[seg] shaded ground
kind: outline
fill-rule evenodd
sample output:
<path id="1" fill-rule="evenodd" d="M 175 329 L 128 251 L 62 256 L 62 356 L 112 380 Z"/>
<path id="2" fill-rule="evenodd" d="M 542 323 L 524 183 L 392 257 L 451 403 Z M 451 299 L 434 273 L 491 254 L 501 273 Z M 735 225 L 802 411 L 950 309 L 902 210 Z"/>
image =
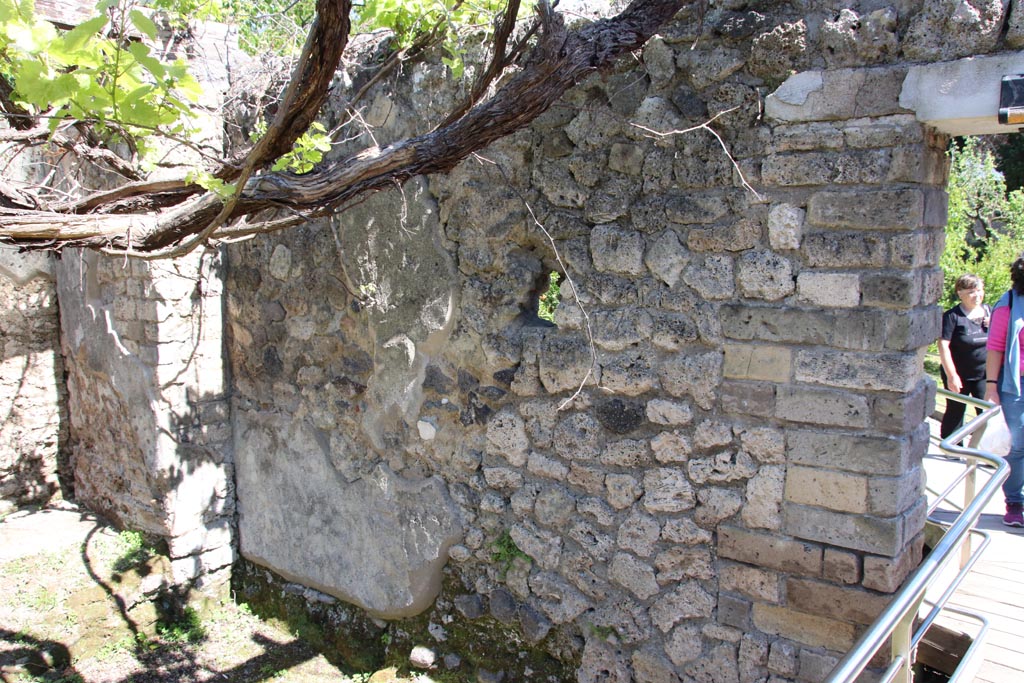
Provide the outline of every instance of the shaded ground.
<path id="1" fill-rule="evenodd" d="M 286 630 L 257 618 L 244 606 L 231 602 L 211 603 L 199 611 L 184 609 L 168 594 L 162 577 L 167 561 L 145 546 L 138 534 L 118 532 L 94 516 L 69 506 L 61 510 L 20 511 L 0 520 L 0 680 L 4 683 L 54 682 L 69 683 L 154 683 L 222 681 L 236 683 L 318 681 L 365 683 L 429 681 L 428 677 L 398 679 L 392 671 L 368 672 L 342 671 Z"/>

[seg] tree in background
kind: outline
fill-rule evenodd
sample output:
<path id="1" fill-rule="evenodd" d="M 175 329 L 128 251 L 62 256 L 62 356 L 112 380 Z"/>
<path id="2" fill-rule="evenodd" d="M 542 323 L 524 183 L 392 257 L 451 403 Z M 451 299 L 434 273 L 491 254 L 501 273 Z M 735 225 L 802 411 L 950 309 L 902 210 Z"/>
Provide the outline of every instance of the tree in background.
<path id="1" fill-rule="evenodd" d="M 962 273 L 971 272 L 981 277 L 986 285 L 985 303 L 993 304 L 1010 287 L 1009 266 L 1024 249 L 1024 190 L 1019 189 L 1008 192 L 1004 174 L 998 169 L 995 155 L 975 138 L 964 138 L 950 146 L 951 166 L 948 188 L 949 200 L 948 219 L 945 230 L 945 246 L 940 262 L 944 275 L 944 290 L 940 304 L 944 310 L 958 303 L 953 284 Z"/>

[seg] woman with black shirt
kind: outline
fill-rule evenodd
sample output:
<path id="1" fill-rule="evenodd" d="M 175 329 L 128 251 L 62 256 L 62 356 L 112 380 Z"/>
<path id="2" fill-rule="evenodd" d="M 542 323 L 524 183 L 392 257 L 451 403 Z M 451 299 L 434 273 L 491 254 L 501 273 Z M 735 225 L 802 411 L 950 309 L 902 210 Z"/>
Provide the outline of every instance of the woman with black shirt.
<path id="1" fill-rule="evenodd" d="M 955 291 L 961 303 L 943 313 L 941 339 L 937 341 L 942 369 L 941 374 L 945 388 L 955 393 L 981 398 L 985 397 L 985 367 L 990 309 L 983 303 L 984 291 L 982 279 L 972 273 L 959 276 L 955 284 Z M 967 405 L 958 401 L 948 400 L 940 431 L 942 439 L 949 436 L 961 425 Z"/>

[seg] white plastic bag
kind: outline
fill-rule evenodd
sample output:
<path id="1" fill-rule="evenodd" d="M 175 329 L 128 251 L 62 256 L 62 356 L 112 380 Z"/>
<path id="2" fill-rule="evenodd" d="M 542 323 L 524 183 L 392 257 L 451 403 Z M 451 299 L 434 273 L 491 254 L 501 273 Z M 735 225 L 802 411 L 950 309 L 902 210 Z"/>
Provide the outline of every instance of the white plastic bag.
<path id="1" fill-rule="evenodd" d="M 1010 434 L 1003 416 L 999 415 L 986 423 L 984 431 L 979 439 L 975 440 L 971 445 L 975 448 L 990 453 L 1001 456 L 1006 456 L 1009 452 L 1011 445 Z"/>

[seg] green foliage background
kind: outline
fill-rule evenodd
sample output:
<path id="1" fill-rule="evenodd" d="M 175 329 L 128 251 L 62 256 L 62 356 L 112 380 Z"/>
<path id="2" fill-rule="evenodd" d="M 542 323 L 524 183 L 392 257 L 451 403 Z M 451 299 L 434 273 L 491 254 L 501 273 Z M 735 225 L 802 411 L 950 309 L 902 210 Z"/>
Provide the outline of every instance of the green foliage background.
<path id="1" fill-rule="evenodd" d="M 993 153 L 981 145 L 977 139 L 965 138 L 962 145 L 954 144 L 950 149 L 951 165 L 948 189 L 949 199 L 948 221 L 945 230 L 945 246 L 940 262 L 944 275 L 944 290 L 940 304 L 944 310 L 958 303 L 954 287 L 956 279 L 963 273 L 975 273 L 985 282 L 985 302 L 993 305 L 1010 286 L 1009 266 L 1024 250 L 1024 190 L 1008 191 L 1003 173 L 997 167 L 997 161 Z M 972 236 L 972 228 L 979 223 L 989 226 L 988 237 L 979 239 Z"/>

